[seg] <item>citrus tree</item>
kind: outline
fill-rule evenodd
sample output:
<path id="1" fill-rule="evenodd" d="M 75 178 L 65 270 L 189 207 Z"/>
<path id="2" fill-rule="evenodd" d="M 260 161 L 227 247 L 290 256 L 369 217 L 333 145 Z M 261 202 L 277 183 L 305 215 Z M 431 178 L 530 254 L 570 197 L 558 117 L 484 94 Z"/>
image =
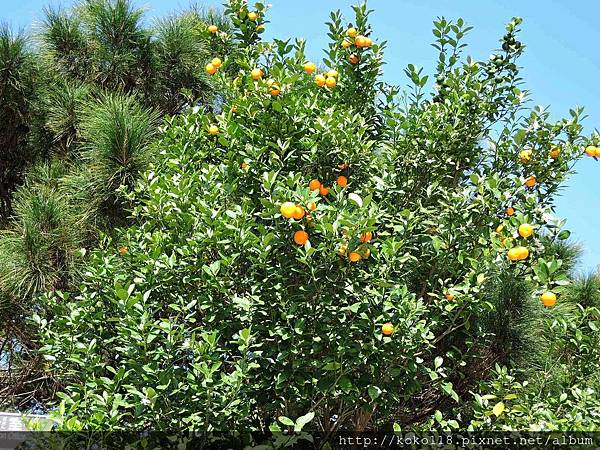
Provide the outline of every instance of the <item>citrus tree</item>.
<path id="1" fill-rule="evenodd" d="M 34 315 L 43 336 L 43 353 L 64 384 L 56 419 L 67 429 L 272 429 L 359 430 L 422 420 L 436 405 L 452 406 L 512 348 L 504 340 L 520 317 L 527 313 L 524 298 L 535 297 L 535 311 L 552 314 L 567 279 L 556 243 L 569 235 L 552 213 L 555 195 L 586 146 L 594 147 L 597 137 L 582 137 L 581 110 L 572 110 L 568 118 L 553 122 L 543 107 L 527 108 L 517 61 L 525 48 L 517 38 L 521 19 L 513 18 L 491 59 L 478 62 L 462 55 L 464 37 L 470 28 L 462 21 L 437 20 L 433 31 L 440 61 L 432 79 L 410 64 L 405 71 L 412 84 L 404 90 L 381 81 L 384 42 L 378 42 L 368 22 L 369 11 L 365 5 L 355 6 L 351 22 L 334 12 L 328 25 L 331 42 L 321 63 L 308 59 L 301 40 L 264 42 L 259 37 L 266 23 L 265 5 L 232 0 L 225 7 L 233 27 L 229 32 L 236 49 L 229 55 L 211 54 L 204 67 L 219 94 L 210 109 L 193 108 L 166 123 L 156 147 L 160 155 L 130 197 L 136 224 L 91 253 L 79 292 L 52 292 L 42 300 L 49 313 Z"/>

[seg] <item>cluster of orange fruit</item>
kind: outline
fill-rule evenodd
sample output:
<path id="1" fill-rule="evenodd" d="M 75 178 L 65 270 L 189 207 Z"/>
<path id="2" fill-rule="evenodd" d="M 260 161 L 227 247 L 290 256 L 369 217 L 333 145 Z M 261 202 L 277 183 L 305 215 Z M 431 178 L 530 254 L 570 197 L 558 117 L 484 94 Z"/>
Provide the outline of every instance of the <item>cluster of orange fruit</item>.
<path id="1" fill-rule="evenodd" d="M 356 249 L 352 251 L 347 255 L 350 262 L 357 262 L 363 259 L 369 258 L 371 254 L 370 249 L 365 245 L 359 245 Z M 373 236 L 372 232 L 369 231 L 361 234 L 359 240 L 361 244 L 366 244 L 372 240 Z M 341 256 L 346 256 L 347 251 L 348 247 L 347 241 L 343 241 L 340 247 L 339 251 Z"/>
<path id="2" fill-rule="evenodd" d="M 337 80 L 340 74 L 334 69 L 332 69 L 327 72 L 323 74 L 317 74 L 314 79 L 315 83 L 318 87 L 327 87 L 333 89 L 337 84 Z M 314 73 L 316 69 L 315 63 L 311 62 L 306 62 L 303 67 L 305 72 L 310 75 Z"/>
<path id="3" fill-rule="evenodd" d="M 341 44 L 344 49 L 350 49 L 353 45 L 360 49 L 368 48 L 372 46 L 372 41 L 369 37 L 359 34 L 357 30 L 353 27 L 350 27 L 346 32 L 347 37 L 343 39 Z M 351 53 L 348 57 L 348 61 L 353 65 L 358 64 L 360 60 L 359 56 L 355 53 Z"/>
<path id="4" fill-rule="evenodd" d="M 307 224 L 311 223 L 310 211 L 315 211 L 317 208 L 316 203 L 310 202 L 307 206 L 309 211 L 306 211 L 303 206 L 290 202 L 284 202 L 280 208 L 280 212 L 283 217 L 290 219 L 301 220 L 306 217 Z M 309 236 L 307 232 L 303 230 L 299 230 L 294 233 L 293 239 L 296 244 L 302 246 L 309 240 Z"/>
<path id="5" fill-rule="evenodd" d="M 585 148 L 585 154 L 591 157 L 600 157 L 600 147 L 598 147 L 590 145 Z"/>
<path id="6" fill-rule="evenodd" d="M 205 67 L 205 71 L 210 75 L 211 75 L 215 74 L 220 67 L 221 67 L 222 63 L 221 59 L 217 57 L 215 57 Z"/>
<path id="7" fill-rule="evenodd" d="M 511 262 L 526 260 L 529 255 L 529 249 L 524 246 L 517 246 L 509 249 L 507 253 L 507 257 Z M 555 306 L 556 302 L 556 294 L 548 290 L 541 295 L 541 302 L 544 306 L 549 308 Z M 534 227 L 528 223 L 523 223 L 518 228 L 518 233 L 522 238 L 526 239 L 533 235 L 534 231 Z M 513 207 L 508 207 L 506 210 L 507 215 L 510 216 L 514 215 L 515 211 Z M 501 235 L 504 229 L 504 224 L 500 224 L 496 229 L 496 233 Z M 503 246 L 507 246 L 511 238 L 507 237 L 502 240 Z"/>

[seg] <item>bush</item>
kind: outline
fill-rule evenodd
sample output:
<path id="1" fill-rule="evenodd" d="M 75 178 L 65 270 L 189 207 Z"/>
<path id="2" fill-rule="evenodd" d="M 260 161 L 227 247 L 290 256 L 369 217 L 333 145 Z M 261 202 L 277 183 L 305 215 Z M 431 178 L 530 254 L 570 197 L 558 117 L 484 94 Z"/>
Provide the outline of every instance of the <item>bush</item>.
<path id="1" fill-rule="evenodd" d="M 368 43 L 366 36 L 344 45 L 349 26 L 372 38 L 366 6 L 355 6 L 355 19 L 348 24 L 335 12 L 328 28 L 333 41 L 320 70 L 308 75 L 303 41 L 263 43 L 258 35 L 266 13 L 260 3 L 252 12 L 240 0 L 231 0 L 226 10 L 234 27 L 232 33 L 246 50 L 232 53 L 213 77 L 220 91 L 214 113 L 197 107 L 168 123 L 158 144 L 159 154 L 131 197 L 136 224 L 92 253 L 79 293 L 48 295 L 44 302 L 53 313 L 35 317 L 44 337 L 43 353 L 66 382 L 57 416 L 65 429 L 283 429 L 302 416 L 313 430 L 363 430 L 419 422 L 438 406 L 453 407 L 502 358 L 510 357 L 512 346 L 499 349 L 499 331 L 513 340 L 528 318 L 525 296 L 551 290 L 559 294 L 568 280 L 554 244 L 567 236 L 560 222 L 550 216 L 554 194 L 589 140 L 581 135 L 580 110 L 572 110 L 570 118 L 552 122 L 542 108 L 525 109 L 517 64 L 524 47 L 516 38 L 521 19 L 511 19 L 499 50 L 486 62 L 462 58 L 462 38 L 469 29 L 462 21 L 436 20 L 434 32 L 440 54 L 435 95 L 427 95 L 428 77 L 412 65 L 405 70 L 414 86 L 405 91 L 380 83 L 383 43 Z M 512 299 L 498 298 L 498 288 L 510 280 L 516 285 Z M 517 232 L 523 224 L 533 224 L 533 235 Z M 329 70 L 323 88 L 316 85 L 323 70 Z M 324 184 L 320 191 L 308 188 L 312 179 Z M 523 149 L 530 149 L 529 158 L 518 158 Z M 513 319 L 498 318 L 508 311 Z M 534 175 L 537 183 L 524 183 Z"/>

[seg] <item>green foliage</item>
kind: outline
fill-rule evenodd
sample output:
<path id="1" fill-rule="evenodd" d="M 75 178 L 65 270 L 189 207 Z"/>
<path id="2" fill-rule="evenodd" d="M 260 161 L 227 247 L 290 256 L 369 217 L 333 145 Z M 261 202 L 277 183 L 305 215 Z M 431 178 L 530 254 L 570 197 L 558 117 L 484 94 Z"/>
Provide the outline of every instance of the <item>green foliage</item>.
<path id="1" fill-rule="evenodd" d="M 114 212 L 118 212 L 121 208 L 122 197 L 116 192 L 121 186 L 126 192 L 131 189 L 141 173 L 146 169 L 150 156 L 148 147 L 156 133 L 158 122 L 158 116 L 149 110 L 144 109 L 134 98 L 115 95 L 106 95 L 95 104 L 89 105 L 83 115 L 80 128 L 82 143 L 82 160 L 89 169 L 89 176 L 87 188 L 105 207 Z"/>
<path id="2" fill-rule="evenodd" d="M 0 111 L 0 150 L 0 218 L 6 218 L 11 210 L 11 194 L 15 187 L 21 182 L 24 170 L 35 158 L 37 149 L 33 148 L 27 140 L 35 114 L 35 104 L 38 94 L 36 90 L 36 84 L 38 76 L 38 68 L 26 38 L 22 33 L 14 33 L 5 25 L 0 25 L 0 92 L 1 96 Z"/>
<path id="3" fill-rule="evenodd" d="M 427 77 L 411 65 L 406 72 L 413 85 L 407 92 L 379 82 L 383 44 L 347 49 L 360 54 L 360 64 L 351 64 L 341 46 L 346 28 L 337 12 L 329 25 L 332 44 L 322 66 L 337 71 L 336 87 L 319 87 L 305 70 L 304 41 L 260 41 L 260 26 L 265 23 L 265 8 L 232 0 L 226 8 L 234 38 L 244 47 L 227 55 L 212 81 L 220 94 L 213 111 L 196 107 L 169 121 L 162 133 L 150 167 L 129 196 L 136 224 L 92 252 L 78 293 L 50 293 L 42 300 L 51 313 L 34 317 L 43 337 L 43 353 L 66 384 L 56 416 L 64 429 L 272 429 L 306 426 L 325 431 L 357 430 L 389 426 L 396 417 L 405 425 L 424 419 L 434 405 L 455 406 L 498 360 L 517 359 L 534 344 L 526 339 L 528 329 L 558 316 L 566 305 L 547 313 L 535 297 L 545 289 L 563 293 L 568 279 L 556 243 L 565 236 L 561 222 L 552 219 L 553 197 L 588 141 L 581 133 L 579 109 L 568 118 L 554 123 L 542 108 L 526 109 L 516 62 L 524 47 L 516 40 L 520 19 L 512 19 L 499 49 L 488 62 L 462 58 L 462 39 L 469 28 L 462 22 L 435 21 L 434 33 L 440 54 L 435 94 L 426 93 Z M 82 127 L 88 166 L 106 186 L 131 185 L 133 179 L 111 164 L 149 132 L 150 126 L 131 127 L 133 135 L 124 140 L 108 123 L 148 113 L 116 114 L 109 97 L 101 114 L 89 114 Z M 306 215 L 297 220 L 283 218 L 280 207 L 286 201 L 304 207 Z M 367 7 L 356 6 L 353 26 L 370 35 Z M 529 257 L 522 261 L 508 261 L 507 251 L 517 245 L 529 248 Z M 521 237 L 517 230 L 526 222 L 536 227 L 533 236 Z M 310 191 L 309 180 L 318 178 L 330 192 Z M 522 148 L 532 148 L 530 165 L 518 161 Z M 297 246 L 293 237 L 298 230 L 308 233 L 308 242 Z M 391 337 L 383 334 L 380 327 L 390 321 L 395 328 Z M 556 145 L 563 149 L 558 159 L 547 154 Z M 538 184 L 525 187 L 524 180 L 535 174 Z M 349 179 L 347 187 L 335 182 L 341 174 Z M 253 79 L 251 70 L 261 68 L 263 78 Z M 373 240 L 360 239 L 367 231 L 374 234 Z M 351 253 L 362 255 L 358 262 L 348 259 Z M 508 205 L 517 213 L 506 215 Z"/>

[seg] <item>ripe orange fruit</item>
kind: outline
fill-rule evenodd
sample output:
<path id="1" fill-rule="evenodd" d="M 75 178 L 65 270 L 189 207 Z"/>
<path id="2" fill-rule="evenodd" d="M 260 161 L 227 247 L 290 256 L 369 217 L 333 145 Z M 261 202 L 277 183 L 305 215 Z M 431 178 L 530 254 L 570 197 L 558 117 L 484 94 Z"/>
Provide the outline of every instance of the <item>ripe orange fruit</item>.
<path id="1" fill-rule="evenodd" d="M 354 37 L 357 35 L 357 31 L 353 26 L 346 31 L 346 35 L 353 38 Z"/>
<path id="2" fill-rule="evenodd" d="M 336 179 L 338 185 L 341 187 L 346 187 L 348 182 L 347 177 L 340 175 L 339 177 L 338 175 L 337 181 Z"/>
<path id="3" fill-rule="evenodd" d="M 327 77 L 330 77 L 337 78 L 339 75 L 338 71 L 334 69 L 330 69 L 326 74 Z"/>
<path id="4" fill-rule="evenodd" d="M 278 96 L 280 93 L 281 92 L 278 86 L 277 85 L 273 85 L 271 88 L 270 93 L 272 96 Z"/>
<path id="5" fill-rule="evenodd" d="M 329 88 L 333 88 L 336 86 L 337 82 L 335 78 L 333 77 L 327 77 L 326 80 L 326 86 Z"/>
<path id="6" fill-rule="evenodd" d="M 548 292 L 544 292 L 541 296 L 541 301 L 544 306 L 550 308 L 555 306 L 557 298 L 555 294 L 550 291 L 546 291 Z"/>
<path id="7" fill-rule="evenodd" d="M 309 189 L 313 191 L 318 190 L 321 188 L 321 184 L 319 180 L 315 179 L 314 179 L 309 182 Z"/>
<path id="8" fill-rule="evenodd" d="M 363 48 L 368 46 L 368 41 L 366 37 L 361 35 L 355 37 L 355 45 L 360 48 Z"/>
<path id="9" fill-rule="evenodd" d="M 591 145 L 585 148 L 585 152 L 588 156 L 592 157 L 596 156 L 596 155 L 598 151 L 596 147 Z"/>
<path id="10" fill-rule="evenodd" d="M 515 211 L 513 207 L 508 207 L 506 210 L 506 214 L 509 216 L 511 216 L 515 214 Z"/>
<path id="11" fill-rule="evenodd" d="M 312 211 L 315 211 L 317 208 L 317 206 L 315 202 L 309 202 L 307 205 L 308 209 Z"/>
<path id="12" fill-rule="evenodd" d="M 535 176 L 531 176 L 525 181 L 525 185 L 529 187 L 534 187 L 537 182 L 537 180 Z"/>
<path id="13" fill-rule="evenodd" d="M 305 211 L 303 207 L 298 205 L 296 205 L 294 211 L 292 215 L 293 218 L 297 220 L 301 220 L 305 215 Z"/>
<path id="14" fill-rule="evenodd" d="M 258 26 L 257 26 L 256 30 L 259 34 L 260 33 L 264 32 L 265 28 L 266 27 L 262 24 Z"/>
<path id="15" fill-rule="evenodd" d="M 253 21 L 257 21 L 256 20 L 258 16 L 256 12 L 250 11 L 247 16 L 249 20 Z"/>
<path id="16" fill-rule="evenodd" d="M 367 37 L 365 42 L 366 46 L 367 47 L 371 47 L 372 45 L 372 41 L 371 39 Z"/>
<path id="17" fill-rule="evenodd" d="M 360 241 L 361 243 L 365 243 L 371 241 L 373 236 L 371 231 L 370 231 L 363 233 L 360 237 Z"/>
<path id="18" fill-rule="evenodd" d="M 348 257 L 351 262 L 356 262 L 360 261 L 361 257 L 361 256 L 359 253 L 355 252 L 351 252 Z"/>
<path id="19" fill-rule="evenodd" d="M 217 33 L 218 29 L 219 28 L 215 25 L 211 25 L 208 27 L 208 31 L 212 33 Z"/>
<path id="20" fill-rule="evenodd" d="M 304 71 L 308 74 L 312 74 L 316 69 L 316 65 L 312 62 L 308 62 L 304 64 Z"/>
<path id="21" fill-rule="evenodd" d="M 263 71 L 259 68 L 256 68 L 251 71 L 251 76 L 253 80 L 257 80 L 261 79 L 263 75 Z"/>
<path id="22" fill-rule="evenodd" d="M 345 49 L 349 48 L 352 44 L 350 40 L 344 39 L 341 44 L 344 49 Z"/>
<path id="23" fill-rule="evenodd" d="M 121 246 L 119 249 L 119 254 L 122 256 L 126 255 L 128 252 L 128 247 L 126 246 Z"/>
<path id="24" fill-rule="evenodd" d="M 324 186 L 321 186 L 320 189 L 320 195 L 325 196 L 327 196 L 329 193 L 330 189 Z"/>
<path id="25" fill-rule="evenodd" d="M 555 159 L 557 159 L 559 156 L 561 152 L 561 148 L 559 147 L 554 147 L 549 153 L 550 158 Z"/>
<path id="26" fill-rule="evenodd" d="M 294 233 L 294 242 L 298 245 L 303 245 L 307 242 L 309 237 L 307 232 L 303 230 L 299 230 Z"/>
<path id="27" fill-rule="evenodd" d="M 519 226 L 518 231 L 519 235 L 524 238 L 527 238 L 533 234 L 533 226 L 529 224 L 523 224 Z"/>
<path id="28" fill-rule="evenodd" d="M 529 255 L 529 251 L 526 247 L 518 246 L 519 247 L 514 247 L 509 250 L 507 255 L 509 260 L 514 261 L 518 261 L 526 259 Z"/>
<path id="29" fill-rule="evenodd" d="M 208 130 L 210 135 L 214 136 L 218 134 L 219 132 L 219 128 L 215 125 L 211 125 Z"/>
<path id="30" fill-rule="evenodd" d="M 212 63 L 208 63 L 205 67 L 206 74 L 207 73 L 211 75 L 215 73 L 216 73 L 217 69 Z"/>
<path id="31" fill-rule="evenodd" d="M 455 299 L 455 295 L 449 292 L 445 294 L 446 299 L 449 301 L 453 301 Z"/>
<path id="32" fill-rule="evenodd" d="M 286 218 L 293 218 L 294 214 L 296 210 L 296 206 L 294 203 L 290 202 L 286 202 L 281 205 L 280 210 L 281 215 Z"/>
<path id="33" fill-rule="evenodd" d="M 315 76 L 315 83 L 318 85 L 316 86 L 323 87 L 326 83 L 326 77 L 321 74 L 319 74 Z"/>
<path id="34" fill-rule="evenodd" d="M 211 63 L 214 67 L 218 68 L 221 67 L 222 63 L 221 59 L 217 57 L 216 57 L 212 59 Z"/>
<path id="35" fill-rule="evenodd" d="M 359 57 L 357 55 L 353 54 L 348 57 L 349 62 L 353 65 L 355 65 L 359 63 Z"/>
<path id="36" fill-rule="evenodd" d="M 394 327 L 392 323 L 388 322 L 388 323 L 383 324 L 381 329 L 383 334 L 386 336 L 388 336 L 392 335 L 394 331 Z"/>

